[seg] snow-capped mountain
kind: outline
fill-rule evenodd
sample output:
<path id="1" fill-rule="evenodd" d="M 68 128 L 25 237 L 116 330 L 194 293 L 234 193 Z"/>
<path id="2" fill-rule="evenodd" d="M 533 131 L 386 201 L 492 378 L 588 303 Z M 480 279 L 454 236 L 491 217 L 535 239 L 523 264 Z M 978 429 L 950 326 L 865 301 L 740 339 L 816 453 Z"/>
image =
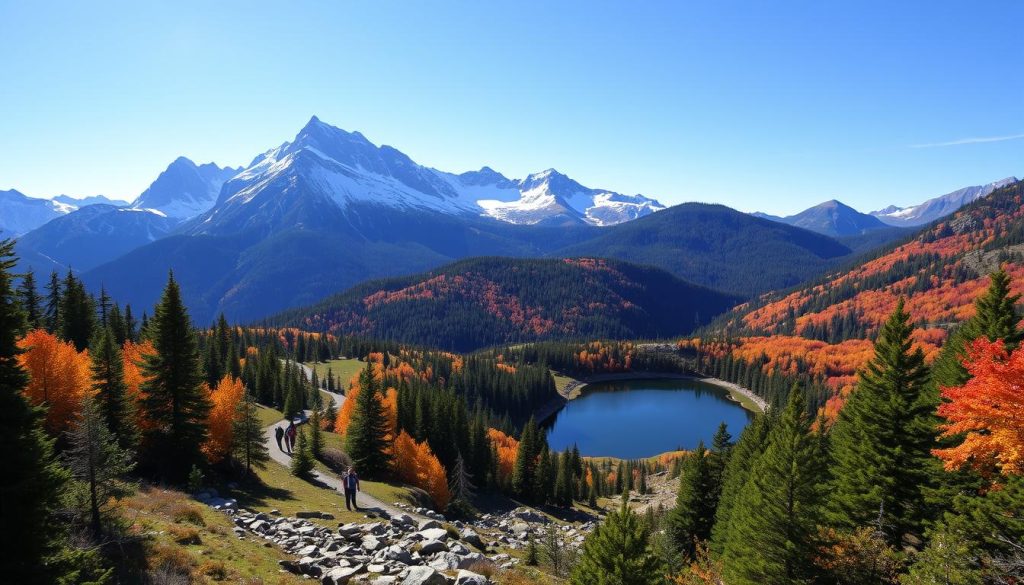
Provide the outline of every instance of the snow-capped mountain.
<path id="1" fill-rule="evenodd" d="M 179 157 L 168 166 L 157 178 L 130 206 L 135 209 L 150 209 L 159 211 L 168 217 L 183 220 L 197 216 L 210 209 L 216 201 L 222 185 L 240 170 L 228 167 L 222 168 L 213 163 L 198 165 L 186 157 Z"/>
<path id="2" fill-rule="evenodd" d="M 126 200 L 112 199 L 102 195 L 98 195 L 83 197 L 76 197 L 62 194 L 52 198 L 53 201 L 72 206 L 76 208 L 82 208 L 88 206 L 101 204 L 104 205 L 112 205 L 118 207 L 123 207 L 129 204 Z"/>
<path id="3" fill-rule="evenodd" d="M 7 191 L 0 191 L 0 238 L 18 237 L 56 218 L 75 210 L 76 206 L 54 200 L 34 198 L 12 189 Z"/>
<path id="4" fill-rule="evenodd" d="M 951 214 L 966 205 L 976 200 L 987 196 L 997 189 L 1019 181 L 1014 177 L 1010 177 L 983 185 L 966 187 L 941 196 L 930 199 L 921 204 L 907 207 L 890 206 L 869 213 L 888 225 L 899 226 L 915 226 L 924 225 Z"/>
<path id="5" fill-rule="evenodd" d="M 562 223 L 613 225 L 665 208 L 657 201 L 638 195 L 626 195 L 598 189 L 589 189 L 551 169 L 517 182 L 489 168 L 461 174 L 448 173 L 417 164 L 406 155 L 391 146 L 376 146 L 359 132 L 348 132 L 324 123 L 314 116 L 291 141 L 257 156 L 249 166 L 226 182 L 215 205 L 193 229 L 197 232 L 233 232 L 263 225 L 270 229 L 283 221 L 316 222 L 325 205 L 333 203 L 333 211 L 370 206 L 410 211 L 425 211 L 457 216 L 486 217 L 517 224 Z M 294 213 L 299 206 L 308 211 Z"/>

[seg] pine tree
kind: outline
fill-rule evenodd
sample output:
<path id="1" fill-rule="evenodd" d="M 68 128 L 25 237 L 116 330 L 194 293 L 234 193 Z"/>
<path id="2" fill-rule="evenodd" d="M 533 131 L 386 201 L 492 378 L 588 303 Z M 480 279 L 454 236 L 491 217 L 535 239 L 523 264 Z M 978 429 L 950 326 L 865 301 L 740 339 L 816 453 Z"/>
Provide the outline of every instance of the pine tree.
<path id="1" fill-rule="evenodd" d="M 297 477 L 305 479 L 310 478 L 315 465 L 315 460 L 312 453 L 311 446 L 304 428 L 299 428 L 298 433 L 295 451 L 292 455 L 291 468 L 291 473 Z"/>
<path id="2" fill-rule="evenodd" d="M 90 531 L 98 541 L 102 535 L 103 517 L 107 511 L 112 499 L 124 497 L 132 491 L 129 485 L 123 480 L 134 467 L 130 453 L 120 447 L 109 429 L 100 402 L 90 396 L 84 400 L 78 422 L 70 433 L 70 447 L 67 453 L 68 463 L 74 477 L 83 484 L 85 505 L 88 511 Z"/>
<path id="3" fill-rule="evenodd" d="M 572 486 L 573 474 L 571 453 L 565 451 L 557 460 L 557 467 L 556 478 L 554 484 L 554 501 L 558 506 L 568 507 L 572 505 L 573 499 L 573 491 Z"/>
<path id="4" fill-rule="evenodd" d="M 22 393 L 29 377 L 16 358 L 21 351 L 17 346 L 17 340 L 25 331 L 24 316 L 15 297 L 11 272 L 15 265 L 12 240 L 0 241 L 0 425 L 5 435 L 5 467 L 0 476 L 0 547 L 5 559 L 3 573 L 4 580 L 13 583 L 43 584 L 55 582 L 56 578 L 47 562 L 60 548 L 62 535 L 57 513 L 60 508 L 60 496 L 68 480 L 68 471 L 58 464 L 53 455 L 53 440 L 47 436 L 42 427 L 42 411 L 28 404 Z"/>
<path id="5" fill-rule="evenodd" d="M 648 585 L 661 582 L 663 569 L 659 560 L 649 545 L 649 534 L 642 519 L 630 510 L 627 503 L 628 498 L 624 496 L 621 508 L 608 516 L 585 540 L 582 553 L 572 573 L 571 582 L 575 585 Z"/>
<path id="6" fill-rule="evenodd" d="M 50 277 L 47 287 L 47 298 L 44 316 L 45 325 L 47 330 L 51 333 L 59 333 L 62 326 L 61 312 L 62 298 L 62 292 L 59 277 L 56 271 L 52 271 Z"/>
<path id="7" fill-rule="evenodd" d="M 233 447 L 235 459 L 244 463 L 247 472 L 251 472 L 252 467 L 263 468 L 269 459 L 268 449 L 264 441 L 264 435 L 259 417 L 257 404 L 252 393 L 247 389 L 244 398 L 238 405 L 237 415 L 233 425 L 233 434 L 234 440 Z"/>
<path id="8" fill-rule="evenodd" d="M 314 458 L 318 460 L 321 458 L 325 445 L 321 423 L 321 416 L 319 411 L 314 409 L 309 419 L 310 435 L 310 450 Z"/>
<path id="9" fill-rule="evenodd" d="M 539 430 L 535 419 L 531 417 L 522 431 L 512 475 L 512 488 L 514 493 L 521 497 L 529 499 L 534 485 L 537 466 L 537 459 L 541 450 L 538 437 Z"/>
<path id="10" fill-rule="evenodd" d="M 115 438 L 121 449 L 132 452 L 138 448 L 138 431 L 135 421 L 135 407 L 128 393 L 128 388 L 124 378 L 124 370 L 122 353 L 110 328 L 102 328 L 90 344 L 91 369 L 94 389 L 98 406 L 109 431 Z"/>
<path id="11" fill-rule="evenodd" d="M 82 282 L 75 277 L 69 269 L 64 281 L 62 301 L 60 311 L 61 319 L 60 336 L 66 340 L 74 344 L 78 352 L 86 349 L 92 337 L 95 326 L 95 314 L 92 299 L 86 291 Z"/>
<path id="12" fill-rule="evenodd" d="M 990 341 L 1004 340 L 1009 351 L 1015 348 L 1022 340 L 1022 333 L 1018 326 L 1020 319 L 1016 311 L 1016 304 L 1020 299 L 1020 295 L 1011 294 L 1010 278 L 1003 268 L 991 274 L 989 287 L 986 292 L 975 300 L 975 315 L 950 335 L 932 366 L 933 382 L 940 387 L 962 386 L 970 378 L 962 362 L 966 356 L 966 348 L 973 340 L 983 336 Z"/>
<path id="13" fill-rule="evenodd" d="M 352 459 L 357 471 L 367 477 L 381 477 L 387 474 L 390 468 L 391 458 L 388 452 L 388 436 L 391 431 L 384 405 L 378 398 L 379 390 L 373 376 L 369 362 L 360 375 L 360 389 L 354 398 L 355 403 L 351 419 L 345 435 L 346 451 Z"/>
<path id="14" fill-rule="evenodd" d="M 212 404 L 204 387 L 200 354 L 195 333 L 181 298 L 179 287 L 171 274 L 149 326 L 149 333 L 155 352 L 144 357 L 143 369 L 146 379 L 141 388 L 141 408 L 147 423 L 143 436 L 143 461 L 147 468 L 158 477 L 171 481 L 183 481 L 191 467 L 202 462 L 200 447 L 207 438 L 206 420 Z"/>
<path id="15" fill-rule="evenodd" d="M 912 350 L 912 326 L 900 300 L 893 314 L 882 327 L 875 345 L 875 355 L 861 373 L 857 386 L 840 412 L 830 436 L 833 460 L 828 515 L 829 524 L 840 529 L 853 529 L 877 521 L 881 507 L 883 528 L 890 543 L 898 546 L 905 533 L 918 531 L 925 516 L 925 489 L 936 465 L 930 453 L 936 434 L 935 407 L 938 399 L 929 387 L 928 372 L 921 349 Z"/>
<path id="16" fill-rule="evenodd" d="M 726 582 L 735 585 L 770 583 L 779 585 L 806 583 L 811 575 L 818 544 L 816 540 L 821 502 L 824 496 L 822 477 L 825 467 L 825 455 L 821 450 L 821 439 L 811 432 L 811 418 L 807 415 L 805 399 L 802 392 L 794 388 L 777 424 L 771 430 L 765 452 L 756 462 L 745 487 L 739 495 L 732 517 L 723 557 Z"/>
<path id="17" fill-rule="evenodd" d="M 42 300 L 38 292 L 33 269 L 30 267 L 23 277 L 18 290 L 21 303 L 26 316 L 27 324 L 30 329 L 35 329 L 43 326 Z"/>
<path id="18" fill-rule="evenodd" d="M 715 507 L 712 471 L 709 459 L 714 456 L 709 455 L 701 440 L 696 450 L 686 456 L 681 470 L 679 490 L 677 495 L 676 506 L 668 516 L 666 528 L 669 532 L 674 543 L 687 559 L 694 559 L 698 542 L 710 539 L 715 513 Z"/>

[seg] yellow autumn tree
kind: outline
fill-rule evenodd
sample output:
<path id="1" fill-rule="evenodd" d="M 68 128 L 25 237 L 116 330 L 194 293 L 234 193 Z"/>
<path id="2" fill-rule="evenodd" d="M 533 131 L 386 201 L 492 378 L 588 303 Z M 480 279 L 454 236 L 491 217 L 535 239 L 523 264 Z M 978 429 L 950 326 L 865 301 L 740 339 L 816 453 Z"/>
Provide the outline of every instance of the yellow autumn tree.
<path id="1" fill-rule="evenodd" d="M 208 460 L 212 463 L 219 463 L 230 455 L 233 445 L 233 427 L 237 414 L 238 405 L 244 396 L 245 390 L 241 380 L 232 378 L 230 374 L 223 377 L 210 395 L 212 406 L 208 419 L 208 426 L 209 432 L 207 440 L 202 449 Z"/>
<path id="2" fill-rule="evenodd" d="M 431 498 L 437 509 L 444 510 L 450 500 L 446 471 L 426 442 L 418 443 L 406 432 L 402 431 L 396 438 L 393 444 L 393 469 L 396 476 L 404 482 L 423 489 Z"/>
<path id="3" fill-rule="evenodd" d="M 31 379 L 23 392 L 33 404 L 46 406 L 45 427 L 53 436 L 59 436 L 72 426 L 81 409 L 82 402 L 88 393 L 92 392 L 90 362 L 87 350 L 79 353 L 71 343 L 62 341 L 45 330 L 37 329 L 28 333 L 18 344 L 24 352 L 17 358 L 20 364 L 28 373 Z"/>

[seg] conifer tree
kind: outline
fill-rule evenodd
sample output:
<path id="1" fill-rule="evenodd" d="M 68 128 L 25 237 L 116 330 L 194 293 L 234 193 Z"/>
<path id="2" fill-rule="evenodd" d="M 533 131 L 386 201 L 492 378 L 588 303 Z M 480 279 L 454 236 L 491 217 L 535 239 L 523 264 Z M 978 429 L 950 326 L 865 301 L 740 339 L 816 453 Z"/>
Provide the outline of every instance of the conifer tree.
<path id="1" fill-rule="evenodd" d="M 537 462 L 534 480 L 534 485 L 531 497 L 532 501 L 538 504 L 543 504 L 550 501 L 557 503 L 555 498 L 554 489 L 558 465 L 558 454 L 550 451 L 546 444 L 541 449 L 537 458 Z"/>
<path id="2" fill-rule="evenodd" d="M 720 556 L 724 550 L 734 507 L 739 495 L 749 478 L 754 465 L 761 456 L 768 442 L 768 433 L 771 428 L 771 419 L 766 414 L 758 414 L 739 436 L 739 440 L 733 448 L 722 477 L 722 490 L 715 513 L 715 524 L 711 532 L 711 551 Z"/>
<path id="3" fill-rule="evenodd" d="M 24 311 L 28 328 L 33 329 L 40 328 L 43 324 L 42 300 L 38 292 L 34 272 L 30 267 L 24 276 L 18 289 L 20 301 Z"/>
<path id="4" fill-rule="evenodd" d="M 60 332 L 61 328 L 61 316 L 62 294 L 59 277 L 56 271 L 52 271 L 50 277 L 47 287 L 47 297 L 44 315 L 44 320 L 47 331 L 56 334 Z"/>
<path id="5" fill-rule="evenodd" d="M 22 393 L 29 378 L 16 359 L 21 352 L 16 341 L 25 331 L 24 316 L 15 297 L 11 272 L 15 265 L 12 240 L 0 241 L 0 426 L 5 432 L 5 467 L 0 476 L 0 545 L 4 558 L 3 578 L 11 583 L 48 584 L 56 580 L 46 561 L 59 550 L 61 533 L 57 513 L 60 508 L 60 495 L 68 480 L 68 471 L 58 464 L 53 455 L 53 440 L 43 431 L 41 410 L 30 405 Z"/>
<path id="6" fill-rule="evenodd" d="M 143 368 L 146 378 L 141 387 L 141 408 L 147 424 L 143 432 L 143 464 L 157 477 L 176 482 L 184 480 L 192 466 L 202 462 L 200 449 L 208 434 L 206 420 L 212 404 L 204 387 L 198 343 L 192 325 L 182 301 L 179 287 L 171 274 L 147 331 L 156 352 L 144 357 Z"/>
<path id="7" fill-rule="evenodd" d="M 310 434 L 310 450 L 314 458 L 319 460 L 323 453 L 325 445 L 321 423 L 322 421 L 319 410 L 313 409 L 312 413 L 309 420 Z"/>
<path id="8" fill-rule="evenodd" d="M 327 406 L 323 418 L 327 424 L 326 430 L 333 431 L 338 412 L 335 401 L 332 396 Z"/>
<path id="9" fill-rule="evenodd" d="M 360 389 L 354 398 L 355 402 L 351 419 L 345 435 L 346 451 L 352 459 L 359 472 L 367 477 L 382 477 L 388 473 L 391 463 L 391 458 L 388 452 L 388 436 L 391 431 L 384 405 L 378 398 L 379 390 L 371 369 L 369 362 L 360 375 Z"/>
<path id="10" fill-rule="evenodd" d="M 244 396 L 243 400 L 239 402 L 237 409 L 237 415 L 233 424 L 233 454 L 237 460 L 244 463 L 247 472 L 251 472 L 252 467 L 263 468 L 269 459 L 269 454 L 264 439 L 264 435 L 259 417 L 257 404 L 251 391 L 247 389 Z"/>
<path id="11" fill-rule="evenodd" d="M 642 519 L 628 508 L 628 498 L 624 494 L 621 508 L 609 514 L 604 521 L 584 540 L 582 553 L 572 573 L 571 581 L 572 585 L 647 585 L 660 582 L 663 576 L 663 569 L 659 560 L 649 546 L 649 533 Z"/>
<path id="12" fill-rule="evenodd" d="M 135 406 L 128 395 L 128 388 L 125 382 L 122 352 L 114 337 L 113 333 L 108 326 L 99 331 L 90 345 L 91 368 L 93 383 L 97 404 L 109 431 L 115 438 L 121 449 L 133 452 L 138 448 L 138 431 L 135 421 Z"/>
<path id="13" fill-rule="evenodd" d="M 573 497 L 573 490 L 572 486 L 573 478 L 572 458 L 570 452 L 566 451 L 558 459 L 556 480 L 554 486 L 554 500 L 556 504 L 564 507 L 568 507 L 572 505 Z"/>
<path id="14" fill-rule="evenodd" d="M 73 344 L 79 352 L 87 348 L 92 337 L 95 324 L 95 314 L 92 299 L 86 291 L 82 282 L 74 277 L 73 273 L 69 270 L 65 278 L 60 312 L 61 316 L 60 336 Z"/>
<path id="15" fill-rule="evenodd" d="M 807 583 L 813 572 L 813 563 L 817 549 L 817 535 L 821 501 L 824 497 L 822 475 L 825 469 L 825 455 L 821 450 L 821 440 L 811 432 L 811 418 L 807 415 L 805 398 L 801 391 L 794 388 L 778 421 L 771 430 L 766 450 L 754 465 L 747 482 L 737 499 L 728 531 L 723 557 L 726 582 L 735 585 L 770 583 L 779 585 Z"/>
<path id="16" fill-rule="evenodd" d="M 537 460 L 540 450 L 538 435 L 539 431 L 535 419 L 531 417 L 522 431 L 517 451 L 512 477 L 512 488 L 514 493 L 521 497 L 529 498 L 535 482 L 535 474 L 537 466 Z"/>
<path id="17" fill-rule="evenodd" d="M 103 518 L 108 510 L 112 498 L 120 498 L 132 492 L 129 486 L 123 479 L 134 467 L 130 453 L 120 447 L 108 427 L 100 402 L 93 397 L 87 397 L 83 402 L 79 419 L 70 434 L 70 447 L 67 453 L 68 463 L 74 477 L 82 483 L 85 493 L 85 507 L 88 511 L 90 531 L 98 541 L 103 533 Z"/>
<path id="18" fill-rule="evenodd" d="M 305 429 L 299 427 L 296 446 L 293 454 L 290 468 L 293 475 L 305 479 L 309 479 L 315 466 L 315 461 Z"/>
<path id="19" fill-rule="evenodd" d="M 966 356 L 966 348 L 973 340 L 983 336 L 990 341 L 1003 340 L 1011 352 L 1022 340 L 1022 333 L 1018 326 L 1020 318 L 1016 311 L 1016 304 L 1020 299 L 1020 295 L 1011 294 L 1010 277 L 1002 267 L 997 271 L 991 274 L 989 288 L 975 300 L 975 315 L 950 335 L 932 366 L 933 380 L 938 387 L 962 386 L 969 379 L 969 375 L 962 362 Z"/>
<path id="20" fill-rule="evenodd" d="M 893 313 L 882 327 L 875 344 L 875 355 L 861 373 L 856 387 L 841 410 L 831 433 L 832 459 L 828 520 L 832 526 L 843 529 L 852 529 L 870 524 L 880 520 L 888 542 L 897 546 L 905 534 L 919 530 L 926 513 L 924 496 L 929 479 L 937 464 L 930 453 L 936 434 L 935 407 L 938 399 L 929 387 L 928 372 L 921 349 L 912 350 L 912 326 L 901 299 Z"/>
<path id="21" fill-rule="evenodd" d="M 709 459 L 711 458 L 701 440 L 696 450 L 686 456 L 681 469 L 680 482 L 675 508 L 669 514 L 666 527 L 676 547 L 688 559 L 693 559 L 699 542 L 707 540 L 711 535 L 715 512 L 715 507 L 712 471 Z"/>

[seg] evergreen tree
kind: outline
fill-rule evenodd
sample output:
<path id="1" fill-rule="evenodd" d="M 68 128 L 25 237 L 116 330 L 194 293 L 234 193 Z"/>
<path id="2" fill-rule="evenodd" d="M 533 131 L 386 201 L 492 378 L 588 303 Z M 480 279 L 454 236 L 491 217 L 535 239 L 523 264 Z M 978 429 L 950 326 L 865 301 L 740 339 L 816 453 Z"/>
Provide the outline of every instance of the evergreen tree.
<path id="1" fill-rule="evenodd" d="M 768 433 L 771 428 L 771 419 L 766 414 L 758 414 L 739 436 L 739 440 L 733 448 L 722 477 L 722 491 L 715 514 L 715 525 L 711 532 L 711 551 L 720 557 L 725 548 L 725 544 L 732 518 L 732 512 L 742 490 L 750 476 L 751 470 L 764 451 L 768 441 Z"/>
<path id="2" fill-rule="evenodd" d="M 537 462 L 534 477 L 534 484 L 530 499 L 537 504 L 543 504 L 550 501 L 557 503 L 554 497 L 554 488 L 558 465 L 558 454 L 550 451 L 547 445 L 543 445 L 537 458 Z"/>
<path id="3" fill-rule="evenodd" d="M 794 388 L 778 421 L 770 431 L 767 448 L 754 465 L 745 487 L 739 495 L 732 515 L 723 556 L 726 581 L 732 585 L 771 583 L 779 585 L 805 583 L 811 578 L 818 544 L 816 540 L 821 502 L 824 496 L 822 477 L 825 467 L 825 455 L 821 450 L 821 440 L 811 432 L 811 420 L 806 411 L 804 393 Z"/>
<path id="4" fill-rule="evenodd" d="M 131 304 L 127 304 L 125 307 L 123 325 L 124 329 L 119 338 L 119 344 L 123 346 L 124 341 L 130 341 L 137 342 L 139 339 L 137 328 L 137 324 L 132 314 Z"/>
<path id="5" fill-rule="evenodd" d="M 649 547 L 649 533 L 642 519 L 628 508 L 628 499 L 624 494 L 621 508 L 608 516 L 585 540 L 581 556 L 572 573 L 571 582 L 575 585 L 648 585 L 661 582 L 663 570 L 658 558 Z"/>
<path id="6" fill-rule="evenodd" d="M 714 456 L 708 454 L 702 440 L 696 449 L 685 458 L 681 471 L 679 488 L 675 507 L 668 516 L 666 528 L 677 548 L 688 559 L 694 559 L 698 542 L 710 539 L 715 513 L 715 507 L 712 471 L 709 459 Z"/>
<path id="7" fill-rule="evenodd" d="M 44 320 L 47 331 L 56 334 L 60 332 L 62 325 L 61 313 L 62 297 L 62 292 L 59 277 L 56 271 L 52 271 L 49 282 L 47 286 L 47 297 L 44 315 Z"/>
<path id="8" fill-rule="evenodd" d="M 360 375 L 360 391 L 356 394 L 354 409 L 345 436 L 346 451 L 352 459 L 356 468 L 366 477 L 381 477 L 387 474 L 390 468 L 391 458 L 388 452 L 388 443 L 387 438 L 391 431 L 387 415 L 382 401 L 378 399 L 379 391 L 371 369 L 369 362 Z"/>
<path id="9" fill-rule="evenodd" d="M 171 481 L 183 481 L 191 467 L 202 462 L 200 447 L 206 440 L 208 432 L 206 421 L 211 405 L 207 390 L 204 388 L 200 354 L 195 333 L 181 298 L 180 288 L 171 274 L 147 331 L 156 352 L 145 356 L 143 363 L 144 381 L 141 388 L 141 408 L 147 424 L 143 432 L 143 463 L 155 476 Z"/>
<path id="10" fill-rule="evenodd" d="M 1020 319 L 1016 311 L 1016 304 L 1021 296 L 1012 294 L 1010 278 L 1003 268 L 991 274 L 989 289 L 975 300 L 975 315 L 950 335 L 932 366 L 933 380 L 938 387 L 947 387 L 960 386 L 967 382 L 969 375 L 962 362 L 966 355 L 967 346 L 974 340 L 983 336 L 990 341 L 1001 339 L 1006 343 L 1008 350 L 1015 348 L 1022 340 L 1022 333 L 1018 326 Z"/>
<path id="11" fill-rule="evenodd" d="M 129 485 L 123 480 L 134 467 L 130 453 L 120 447 L 108 428 L 100 402 L 91 396 L 84 400 L 79 419 L 70 434 L 70 447 L 67 453 L 67 459 L 73 476 L 82 483 L 85 494 L 84 508 L 88 509 L 89 527 L 95 539 L 99 540 L 102 535 L 103 517 L 107 511 L 112 499 L 123 497 L 131 492 Z"/>
<path id="12" fill-rule="evenodd" d="M 62 535 L 57 513 L 60 508 L 60 496 L 68 480 L 68 471 L 58 464 L 53 455 L 53 440 L 46 435 L 42 426 L 42 412 L 28 403 L 22 394 L 29 377 L 16 359 L 21 352 L 16 341 L 25 331 L 24 317 L 14 294 L 11 272 L 16 263 L 13 254 L 13 241 L 0 241 L 0 424 L 5 436 L 5 467 L 0 476 L 0 548 L 4 552 L 3 579 L 12 583 L 42 584 L 55 582 L 56 578 L 48 561 L 60 548 Z"/>
<path id="13" fill-rule="evenodd" d="M 315 461 L 305 429 L 299 427 L 296 446 L 293 454 L 290 468 L 293 475 L 305 479 L 309 479 L 315 466 Z"/>
<path id="14" fill-rule="evenodd" d="M 93 307 L 93 301 L 86 291 L 82 282 L 74 277 L 73 273 L 69 270 L 64 281 L 62 301 L 60 310 L 61 318 L 60 336 L 73 344 L 79 352 L 87 348 L 92 337 L 95 323 L 95 313 Z"/>
<path id="15" fill-rule="evenodd" d="M 135 420 L 135 407 L 128 393 L 128 388 L 124 376 L 122 352 L 114 337 L 113 333 L 108 326 L 99 331 L 90 345 L 91 369 L 97 404 L 109 431 L 115 438 L 121 449 L 133 452 L 138 448 L 138 432 Z"/>
<path id="16" fill-rule="evenodd" d="M 99 320 L 99 327 L 104 328 L 109 326 L 108 318 L 112 305 L 112 301 L 110 297 L 107 293 L 104 286 L 101 284 L 100 296 L 97 305 Z"/>
<path id="17" fill-rule="evenodd" d="M 565 452 L 558 458 L 557 473 L 554 485 L 554 500 L 556 504 L 565 507 L 571 506 L 573 501 L 573 467 L 572 458 L 570 452 Z"/>
<path id="18" fill-rule="evenodd" d="M 251 472 L 253 466 L 263 468 L 270 457 L 267 447 L 264 441 L 264 435 L 258 411 L 258 407 L 252 392 L 247 389 L 243 399 L 238 405 L 236 418 L 233 424 L 233 454 L 237 460 L 244 463 L 247 472 Z"/>
<path id="19" fill-rule="evenodd" d="M 538 456 L 541 451 L 538 436 L 539 431 L 535 419 L 531 417 L 522 431 L 517 451 L 512 477 L 512 491 L 520 497 L 529 498 L 535 482 L 535 476 Z"/>
<path id="20" fill-rule="evenodd" d="M 319 410 L 313 409 L 312 413 L 309 420 L 310 432 L 310 450 L 314 458 L 319 460 L 323 453 L 325 446 L 325 441 L 323 435 L 323 430 L 321 424 L 322 420 Z"/>
<path id="21" fill-rule="evenodd" d="M 41 305 L 42 301 L 37 289 L 34 272 L 30 267 L 27 272 L 23 277 L 18 290 L 21 303 L 26 316 L 27 324 L 30 329 L 35 329 L 43 326 L 43 310 Z"/>
<path id="22" fill-rule="evenodd" d="M 332 396 L 325 410 L 324 419 L 327 425 L 326 430 L 333 431 L 338 412 L 335 401 Z"/>
<path id="23" fill-rule="evenodd" d="M 912 350 L 912 326 L 901 299 L 892 315 L 881 328 L 875 344 L 875 355 L 861 373 L 857 386 L 840 412 L 831 434 L 833 464 L 828 513 L 829 523 L 837 528 L 850 529 L 868 525 L 879 519 L 880 508 L 882 528 L 891 544 L 898 545 L 905 534 L 918 531 L 926 514 L 924 493 L 936 463 L 930 453 L 936 432 L 934 409 L 938 399 L 929 387 L 928 372 L 921 349 Z"/>

